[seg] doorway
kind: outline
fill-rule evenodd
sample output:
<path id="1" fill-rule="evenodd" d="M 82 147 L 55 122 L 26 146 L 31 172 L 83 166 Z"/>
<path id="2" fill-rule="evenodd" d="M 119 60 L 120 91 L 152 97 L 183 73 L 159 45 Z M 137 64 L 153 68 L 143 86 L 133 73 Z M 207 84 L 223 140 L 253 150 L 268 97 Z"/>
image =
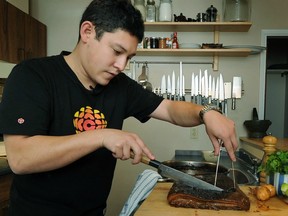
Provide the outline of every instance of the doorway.
<path id="1" fill-rule="evenodd" d="M 260 118 L 264 119 L 268 119 L 272 121 L 272 124 L 267 132 L 271 132 L 275 136 L 279 138 L 288 138 L 288 69 L 288 30 L 262 30 L 261 41 L 261 45 L 267 47 L 266 53 L 261 54 L 260 77 L 260 86 L 259 109 L 259 114 Z"/>

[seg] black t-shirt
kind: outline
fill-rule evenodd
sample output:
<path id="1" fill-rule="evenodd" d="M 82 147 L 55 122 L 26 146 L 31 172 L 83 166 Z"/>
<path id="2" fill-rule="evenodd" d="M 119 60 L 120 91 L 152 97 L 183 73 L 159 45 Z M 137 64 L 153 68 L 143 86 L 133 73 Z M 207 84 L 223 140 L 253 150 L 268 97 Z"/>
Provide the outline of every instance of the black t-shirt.
<path id="1" fill-rule="evenodd" d="M 86 90 L 74 73 L 67 64 L 62 55 L 25 61 L 14 67 L 5 84 L 3 96 L 0 106 L 0 134 L 39 135 L 45 135 L 58 136 L 75 134 L 87 130 L 96 130 L 106 128 L 122 129 L 124 119 L 133 116 L 142 122 L 147 121 L 151 113 L 156 109 L 163 99 L 152 93 L 142 88 L 139 84 L 122 73 L 113 78 L 107 86 L 97 85 L 93 91 Z M 108 149 L 102 148 L 65 167 L 48 172 L 23 175 L 15 175 L 11 192 L 11 208 L 15 215 L 70 215 L 88 215 L 89 210 L 95 213 L 105 207 L 107 198 L 110 191 L 116 160 Z"/>

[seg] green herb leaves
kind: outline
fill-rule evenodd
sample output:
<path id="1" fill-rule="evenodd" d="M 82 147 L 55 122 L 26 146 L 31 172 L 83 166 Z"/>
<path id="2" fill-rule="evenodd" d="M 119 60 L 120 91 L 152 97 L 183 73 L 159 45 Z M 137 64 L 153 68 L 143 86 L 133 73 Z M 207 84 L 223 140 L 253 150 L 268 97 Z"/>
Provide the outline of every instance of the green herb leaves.
<path id="1" fill-rule="evenodd" d="M 274 173 L 278 172 L 282 174 L 288 174 L 288 151 L 283 151 L 283 150 L 281 151 L 277 151 L 270 155 L 266 163 L 267 164 L 263 164 L 259 167 L 258 171 L 263 171 L 267 173 L 267 174 Z"/>

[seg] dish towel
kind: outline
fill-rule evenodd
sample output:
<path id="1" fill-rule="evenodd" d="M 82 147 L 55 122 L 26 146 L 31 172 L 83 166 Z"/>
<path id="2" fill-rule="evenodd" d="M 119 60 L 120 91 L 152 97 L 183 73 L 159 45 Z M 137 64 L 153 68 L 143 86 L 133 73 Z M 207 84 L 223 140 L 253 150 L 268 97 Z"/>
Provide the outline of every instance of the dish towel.
<path id="1" fill-rule="evenodd" d="M 156 184 L 159 178 L 163 177 L 160 175 L 155 171 L 147 169 L 142 172 L 138 177 L 135 185 L 132 191 L 121 212 L 118 216 L 130 216 L 133 212 L 137 208 L 139 204 L 146 199 L 148 195 L 149 195 Z"/>

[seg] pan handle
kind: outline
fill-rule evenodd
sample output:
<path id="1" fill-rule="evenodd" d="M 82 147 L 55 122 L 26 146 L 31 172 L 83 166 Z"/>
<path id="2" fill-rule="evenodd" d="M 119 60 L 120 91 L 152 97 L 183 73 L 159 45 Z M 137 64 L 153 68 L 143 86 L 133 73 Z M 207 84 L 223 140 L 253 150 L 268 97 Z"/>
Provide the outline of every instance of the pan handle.
<path id="1" fill-rule="evenodd" d="M 141 162 L 147 165 L 149 165 L 155 168 L 158 168 L 161 163 L 162 162 L 160 162 L 156 160 L 152 160 L 147 157 L 143 155 L 142 154 Z M 134 159 L 134 152 L 131 151 L 130 156 L 131 159 Z"/>

